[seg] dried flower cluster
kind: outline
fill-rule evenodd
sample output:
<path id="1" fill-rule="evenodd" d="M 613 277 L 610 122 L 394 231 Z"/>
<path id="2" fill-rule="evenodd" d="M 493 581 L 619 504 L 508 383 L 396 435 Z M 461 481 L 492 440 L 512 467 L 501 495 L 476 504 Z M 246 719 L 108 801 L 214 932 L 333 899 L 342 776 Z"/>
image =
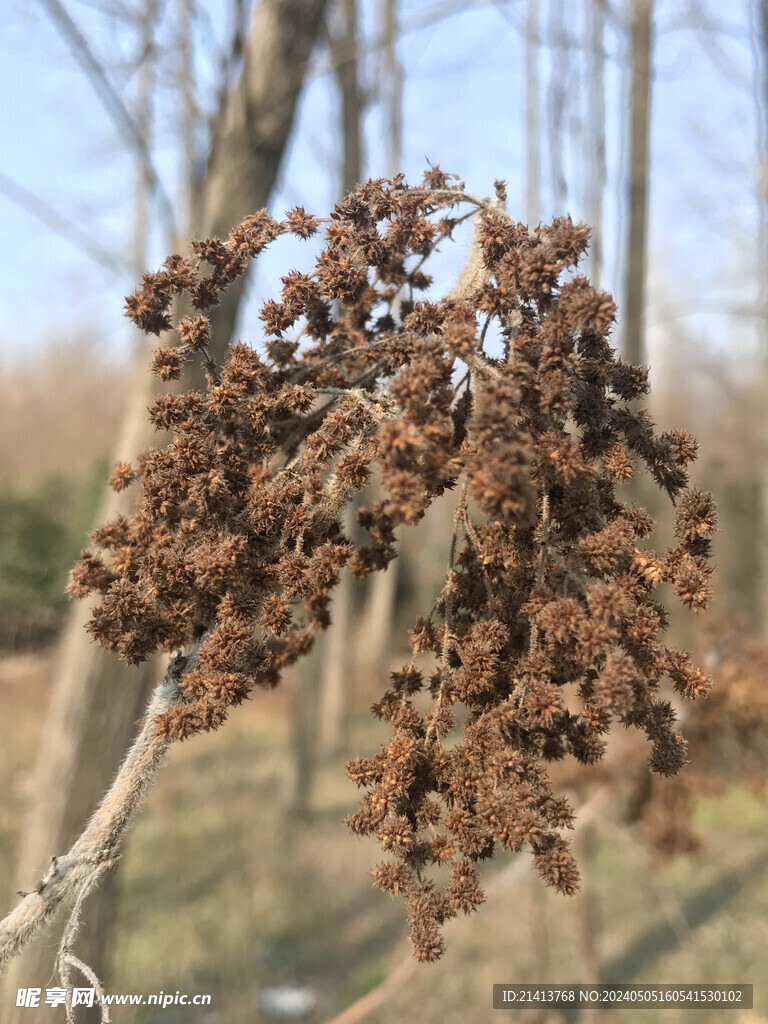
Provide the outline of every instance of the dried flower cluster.
<path id="1" fill-rule="evenodd" d="M 392 858 L 372 872 L 379 888 L 407 895 L 415 955 L 428 962 L 442 955 L 441 923 L 483 901 L 475 864 L 498 848 L 531 849 L 543 880 L 567 894 L 578 886 L 578 871 L 561 830 L 572 826 L 572 808 L 551 790 L 546 763 L 570 754 L 584 764 L 600 760 L 612 721 L 644 730 L 651 744 L 650 768 L 664 775 L 676 774 L 687 758 L 671 704 L 658 695 L 664 677 L 687 699 L 706 692 L 709 680 L 683 654 L 662 645 L 667 616 L 654 596 L 657 583 L 670 582 L 683 602 L 696 610 L 710 599 L 709 539 L 716 521 L 710 496 L 685 487 L 696 441 L 684 432 L 656 434 L 646 412 L 632 403 L 647 391 L 647 371 L 618 361 L 608 341 L 616 307 L 573 270 L 587 248 L 588 228 L 564 218 L 532 231 L 505 214 L 503 183 L 497 181 L 495 200 L 476 200 L 435 167 L 416 188 L 399 177 L 363 183 L 322 222 L 296 208 L 280 223 L 263 212 L 247 218 L 226 240 L 195 242 L 191 257 L 173 256 L 128 299 L 127 316 L 149 333 L 170 330 L 173 299 L 185 293 L 196 312 L 178 322 L 179 344 L 157 349 L 151 368 L 163 380 L 178 378 L 187 359 L 201 357 L 208 372 L 207 389 L 157 397 L 149 413 L 157 428 L 173 430 L 173 442 L 114 470 L 114 487 L 142 481 L 135 514 L 104 525 L 91 536 L 101 553 L 85 553 L 71 576 L 71 594 L 101 593 L 89 627 L 96 640 L 131 662 L 202 639 L 196 666 L 182 679 L 187 698 L 157 719 L 163 734 L 180 739 L 217 726 L 254 686 L 275 686 L 283 668 L 307 652 L 330 620 L 330 593 L 344 564 L 360 580 L 396 558 L 395 530 L 420 519 L 434 498 L 455 489 L 457 510 L 445 584 L 431 611 L 411 631 L 412 656 L 373 710 L 392 725 L 392 738 L 377 755 L 351 761 L 348 774 L 369 792 L 347 823 L 356 834 L 375 834 Z M 323 226 L 327 241 L 312 274 L 287 273 L 280 298 L 263 304 L 264 350 L 235 344 L 219 371 L 209 357 L 209 310 L 252 258 L 281 233 L 308 237 Z M 662 554 L 642 547 L 654 524 L 645 510 L 620 500 L 615 485 L 631 477 L 641 462 L 674 502 L 676 546 Z M 474 247 L 458 285 L 438 302 L 428 298 L 427 259 L 461 220 L 476 213 Z M 342 531 L 340 513 L 376 469 L 383 483 L 383 499 L 358 512 L 370 543 L 356 545 Z M 492 356 L 485 348 L 493 335 L 502 343 Z"/>

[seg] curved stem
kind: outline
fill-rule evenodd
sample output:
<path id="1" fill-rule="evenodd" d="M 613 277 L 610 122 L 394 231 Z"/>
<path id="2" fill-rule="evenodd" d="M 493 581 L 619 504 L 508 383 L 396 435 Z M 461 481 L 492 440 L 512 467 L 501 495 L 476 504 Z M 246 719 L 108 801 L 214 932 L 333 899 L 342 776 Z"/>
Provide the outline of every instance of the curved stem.
<path id="1" fill-rule="evenodd" d="M 64 856 L 52 857 L 49 869 L 31 892 L 23 893 L 21 901 L 0 923 L 0 973 L 29 944 L 44 925 L 51 921 L 60 909 L 74 905 L 75 913 L 79 911 L 79 897 L 92 889 L 103 874 L 116 863 L 123 840 L 136 813 L 149 791 L 164 760 L 171 742 L 158 732 L 155 722 L 157 716 L 185 697 L 180 685 L 183 676 L 193 667 L 202 641 L 201 637 L 186 654 L 173 658 L 163 681 L 156 687 L 148 704 L 141 729 L 129 750 L 112 784 L 80 836 Z M 67 928 L 68 948 L 74 940 L 77 928 L 76 923 Z"/>

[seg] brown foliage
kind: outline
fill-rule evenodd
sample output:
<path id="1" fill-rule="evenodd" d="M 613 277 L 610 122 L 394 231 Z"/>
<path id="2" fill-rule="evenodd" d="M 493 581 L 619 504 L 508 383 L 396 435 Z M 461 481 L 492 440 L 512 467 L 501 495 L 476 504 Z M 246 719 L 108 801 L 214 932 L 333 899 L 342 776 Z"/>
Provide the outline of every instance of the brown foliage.
<path id="1" fill-rule="evenodd" d="M 127 314 L 148 333 L 170 329 L 172 299 L 185 292 L 200 314 L 179 323 L 180 343 L 157 349 L 151 367 L 164 381 L 178 376 L 185 360 L 201 355 L 209 372 L 206 391 L 160 396 L 149 412 L 155 424 L 174 431 L 174 443 L 115 470 L 115 486 L 141 480 L 135 515 L 93 533 L 102 554 L 86 554 L 71 576 L 73 594 L 101 593 L 89 627 L 95 639 L 132 663 L 203 638 L 197 663 L 182 681 L 188 698 L 157 719 L 163 734 L 180 739 L 216 726 L 256 686 L 275 686 L 283 668 L 306 653 L 330 620 L 330 593 L 344 564 L 360 579 L 396 558 L 395 529 L 418 521 L 436 496 L 458 489 L 454 529 L 445 584 L 429 614 L 412 631 L 413 656 L 372 710 L 392 726 L 392 738 L 376 756 L 352 760 L 348 774 L 369 792 L 347 824 L 357 834 L 376 834 L 391 858 L 372 872 L 378 887 L 407 895 L 415 956 L 432 961 L 443 953 L 442 922 L 483 902 L 474 865 L 498 848 L 532 850 L 541 878 L 565 894 L 578 887 L 579 873 L 561 830 L 572 826 L 572 808 L 551 789 L 546 763 L 570 754 L 585 765 L 601 759 L 611 722 L 644 730 L 651 744 L 649 767 L 664 776 L 677 773 L 687 758 L 671 705 L 659 695 L 665 676 L 684 698 L 706 692 L 708 681 L 681 654 L 662 645 L 667 616 L 655 597 L 656 583 L 670 582 L 686 605 L 703 608 L 710 595 L 709 538 L 716 524 L 711 497 L 685 488 L 696 443 L 683 431 L 657 435 L 647 413 L 633 402 L 647 391 L 647 370 L 618 361 L 608 340 L 616 306 L 573 272 L 587 247 L 588 228 L 563 218 L 532 231 L 503 212 L 504 186 L 496 182 L 496 201 L 476 201 L 434 167 L 417 188 L 402 179 L 367 181 L 320 221 L 296 209 L 281 223 L 260 212 L 235 229 L 228 239 L 195 242 L 192 257 L 173 256 L 127 301 Z M 219 371 L 209 360 L 207 312 L 266 244 L 289 230 L 304 238 L 325 225 L 327 243 L 312 275 L 286 274 L 280 299 L 263 304 L 264 354 L 237 343 Z M 439 302 L 417 297 L 432 283 L 422 268 L 440 241 L 452 235 L 462 204 L 478 215 L 474 247 L 460 284 Z M 676 506 L 676 547 L 659 554 L 641 547 L 653 524 L 645 510 L 619 500 L 614 487 L 642 463 Z M 377 466 L 385 498 L 358 513 L 371 543 L 356 546 L 342 533 L 341 511 Z M 459 743 L 446 748 L 457 705 L 467 715 Z M 484 348 L 492 324 L 504 349 L 493 359 Z M 450 867 L 445 888 L 427 875 L 431 864 Z M 430 711 L 413 698 L 424 690 L 433 698 Z M 430 675 L 415 664 L 424 655 L 434 658 Z M 576 693 L 581 711 L 566 708 L 566 692 Z"/>

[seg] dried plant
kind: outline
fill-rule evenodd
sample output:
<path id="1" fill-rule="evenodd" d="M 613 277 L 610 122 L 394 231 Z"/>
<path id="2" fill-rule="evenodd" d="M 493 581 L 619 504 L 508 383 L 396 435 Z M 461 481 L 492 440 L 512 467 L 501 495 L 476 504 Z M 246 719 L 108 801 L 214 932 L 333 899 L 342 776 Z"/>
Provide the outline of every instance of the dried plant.
<path id="1" fill-rule="evenodd" d="M 71 595 L 101 594 L 88 628 L 97 642 L 135 664 L 159 649 L 196 652 L 188 664 L 177 653 L 178 693 L 153 720 L 166 742 L 216 727 L 255 688 L 276 686 L 283 669 L 307 653 L 330 620 L 330 594 L 344 564 L 360 580 L 397 557 L 396 529 L 419 521 L 430 503 L 449 490 L 458 495 L 445 583 L 431 610 L 411 630 L 412 655 L 372 710 L 392 726 L 392 738 L 377 755 L 351 761 L 348 775 L 368 791 L 347 824 L 356 834 L 375 834 L 392 858 L 373 870 L 376 886 L 407 897 L 415 956 L 428 962 L 442 955 L 442 922 L 483 902 L 475 865 L 498 849 L 531 849 L 543 880 L 566 894 L 576 890 L 579 873 L 561 831 L 573 826 L 572 808 L 550 786 L 546 763 L 570 755 L 587 764 L 600 760 L 612 721 L 644 730 L 651 744 L 649 767 L 664 776 L 676 773 L 687 760 L 671 704 L 659 694 L 665 676 L 685 699 L 707 692 L 709 682 L 684 653 L 663 646 L 666 615 L 655 594 L 657 583 L 670 582 L 685 605 L 699 609 L 710 599 L 709 537 L 716 526 L 710 495 L 685 488 L 696 441 L 683 431 L 659 434 L 636 400 L 648 391 L 647 369 L 622 364 L 608 342 L 616 306 L 574 271 L 587 248 L 589 229 L 564 217 L 532 230 L 507 215 L 503 182 L 492 200 L 476 200 L 442 171 L 431 167 L 418 188 L 399 177 L 362 184 L 321 221 L 296 208 L 280 223 L 263 211 L 246 219 L 227 239 L 193 242 L 191 257 L 171 256 L 127 302 L 127 315 L 148 334 L 172 330 L 172 303 L 185 295 L 194 312 L 178 322 L 178 343 L 156 350 L 151 368 L 163 381 L 178 378 L 186 361 L 200 357 L 207 371 L 207 388 L 158 396 L 149 412 L 155 427 L 173 431 L 172 443 L 115 468 L 111 483 L 118 489 L 140 482 L 135 514 L 101 526 L 70 577 Z M 263 352 L 238 342 L 219 369 L 209 358 L 209 309 L 266 245 L 287 231 L 306 238 L 323 227 L 327 240 L 312 274 L 286 273 L 280 299 L 263 305 Z M 674 503 L 676 546 L 661 554 L 642 546 L 654 525 L 648 513 L 616 495 L 641 462 Z M 432 302 L 424 264 L 461 221 L 475 214 L 474 235 L 466 268 L 449 295 Z M 341 512 L 375 472 L 381 476 L 384 498 L 357 513 L 370 542 L 356 545 L 341 529 Z"/>

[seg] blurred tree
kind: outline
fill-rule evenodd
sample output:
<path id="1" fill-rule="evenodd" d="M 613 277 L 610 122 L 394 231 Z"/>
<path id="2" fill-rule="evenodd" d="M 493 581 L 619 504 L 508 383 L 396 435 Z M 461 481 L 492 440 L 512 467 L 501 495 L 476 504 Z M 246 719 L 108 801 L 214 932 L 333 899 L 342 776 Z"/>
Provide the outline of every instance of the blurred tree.
<path id="1" fill-rule="evenodd" d="M 186 218 L 190 232 L 198 237 L 225 235 L 250 212 L 266 205 L 278 172 L 326 0 L 260 0 L 243 43 L 238 30 L 247 14 L 245 5 L 235 0 L 235 9 L 240 16 L 221 72 L 219 101 L 207 132 L 208 158 L 202 165 L 197 154 L 189 153 L 189 160 L 204 168 L 187 187 L 191 205 Z M 73 607 L 62 638 L 50 704 L 34 778 L 34 799 L 21 843 L 15 889 L 29 885 L 53 855 L 70 846 L 122 758 L 158 668 L 152 662 L 133 670 L 93 645 L 84 628 L 91 614 L 88 601 Z M 77 54 L 136 152 L 142 153 L 153 185 L 158 183 L 152 169 L 149 140 L 142 137 L 124 106 L 114 104 L 108 79 L 94 62 L 86 43 L 58 0 L 45 0 L 45 5 Z M 140 451 L 158 442 L 145 414 L 155 382 L 146 371 L 147 350 L 143 345 L 135 361 L 129 405 L 115 457 L 129 462 Z M 81 948 L 83 957 L 98 970 L 102 969 L 113 898 L 110 885 L 104 885 L 88 904 Z M 6 980 L 2 1020 L 8 1024 L 21 1019 L 10 994 L 27 979 L 48 977 L 49 959 L 44 944 L 38 944 L 15 963 Z M 217 358 L 232 337 L 245 280 L 240 277 L 212 316 Z M 97 517 L 100 522 L 128 512 L 134 501 L 131 490 L 106 495 Z M 242 70 L 232 86 L 232 70 L 240 63 L 238 49 L 242 49 Z M 182 119 L 183 130 L 190 134 L 190 124 Z"/>
<path id="2" fill-rule="evenodd" d="M 289 775 L 285 809 L 292 817 L 305 817 L 309 812 L 316 759 L 333 757 L 343 749 L 350 663 L 351 625 L 351 580 L 347 571 L 343 570 L 331 606 L 332 628 L 318 638 L 310 655 L 295 668 L 292 709 L 291 750 L 292 770 Z M 357 0 L 340 0 L 329 11 L 326 27 L 326 38 L 338 86 L 342 159 L 339 178 L 341 194 L 345 195 L 356 187 L 362 177 L 362 119 L 367 99 L 360 81 L 358 11 Z M 346 531 L 352 528 L 351 515 L 347 512 Z"/>
<path id="3" fill-rule="evenodd" d="M 385 571 L 376 573 L 366 582 L 364 607 L 358 627 L 360 641 L 357 645 L 356 672 L 365 687 L 382 676 L 390 643 L 398 579 L 402 567 L 399 559 L 389 563 Z M 380 91 L 385 127 L 386 164 L 389 175 L 395 175 L 402 170 L 403 130 L 403 71 L 398 55 L 397 45 L 399 32 L 397 0 L 381 0 L 380 9 L 381 37 Z M 407 544 L 400 549 L 408 557 L 413 558 L 414 552 Z M 399 297 L 393 305 L 393 310 L 399 309 Z M 379 487 L 375 481 L 373 487 Z"/>
<path id="4" fill-rule="evenodd" d="M 759 244 L 760 272 L 757 298 L 761 349 L 763 389 L 768 389 L 768 286 L 765 281 L 768 270 L 768 0 L 755 0 L 753 18 L 755 30 L 756 65 L 755 84 L 755 108 L 758 132 L 758 164 Z M 768 416 L 762 415 L 762 448 L 757 476 L 759 483 L 758 513 L 754 533 L 757 543 L 757 609 L 758 627 L 764 639 L 768 639 Z"/>
<path id="5" fill-rule="evenodd" d="M 321 659 L 320 680 L 321 697 L 318 722 L 317 739 L 320 755 L 325 758 L 334 756 L 345 748 L 352 634 L 352 581 L 348 571 L 343 569 L 331 609 L 333 625 L 317 648 Z M 343 141 L 343 160 L 341 170 L 342 196 L 351 192 L 363 178 L 362 121 L 367 99 L 361 83 L 359 52 L 358 0 L 340 0 L 338 6 L 341 24 L 338 34 L 330 33 L 330 53 L 335 68 L 341 103 L 341 125 Z M 345 532 L 350 533 L 353 527 L 353 516 L 349 508 L 345 513 Z"/>
<path id="6" fill-rule="evenodd" d="M 390 176 L 399 173 L 402 169 L 403 123 L 403 92 L 404 84 L 403 71 L 397 52 L 398 32 L 398 0 L 382 0 L 381 11 L 382 32 L 381 37 L 382 42 L 380 86 L 385 115 L 386 161 Z"/>
<path id="7" fill-rule="evenodd" d="M 588 4 L 588 50 L 590 62 L 589 75 L 587 131 L 592 144 L 589 148 L 591 158 L 587 173 L 586 198 L 587 221 L 592 229 L 590 253 L 590 277 L 595 287 L 599 290 L 603 263 L 603 207 L 607 178 L 606 144 L 605 73 L 604 29 L 605 16 L 604 0 L 591 0 Z"/>
<path id="8" fill-rule="evenodd" d="M 539 105 L 539 0 L 527 0 L 525 28 L 525 131 L 526 153 L 526 195 L 525 214 L 530 227 L 535 227 L 540 218 L 540 179 L 541 175 Z"/>
<path id="9" fill-rule="evenodd" d="M 550 62 L 546 110 L 547 114 L 548 158 L 551 183 L 553 210 L 558 215 L 564 214 L 568 195 L 568 188 L 565 169 L 566 137 L 566 126 L 570 96 L 573 90 L 571 48 L 566 28 L 574 23 L 574 17 L 567 17 L 562 0 L 550 0 L 547 27 L 548 41 L 553 58 Z M 536 130 L 541 131 L 541 126 Z"/>
<path id="10" fill-rule="evenodd" d="M 653 0 L 633 0 L 633 15 L 631 37 L 631 132 L 629 178 L 629 225 L 625 266 L 623 359 L 630 364 L 642 364 L 645 358 L 644 341 L 644 314 L 646 294 L 647 244 L 648 234 L 649 146 L 650 131 L 652 28 Z"/>
<path id="11" fill-rule="evenodd" d="M 152 107 L 154 79 L 155 47 L 155 22 L 157 14 L 157 0 L 143 0 L 143 5 L 139 13 L 138 30 L 140 51 L 134 110 L 134 118 L 137 131 L 144 144 L 144 148 L 148 149 L 152 133 Z M 149 207 L 151 199 L 152 181 L 147 160 L 143 158 L 143 147 L 135 147 L 136 154 L 132 263 L 137 281 L 146 270 Z"/>

